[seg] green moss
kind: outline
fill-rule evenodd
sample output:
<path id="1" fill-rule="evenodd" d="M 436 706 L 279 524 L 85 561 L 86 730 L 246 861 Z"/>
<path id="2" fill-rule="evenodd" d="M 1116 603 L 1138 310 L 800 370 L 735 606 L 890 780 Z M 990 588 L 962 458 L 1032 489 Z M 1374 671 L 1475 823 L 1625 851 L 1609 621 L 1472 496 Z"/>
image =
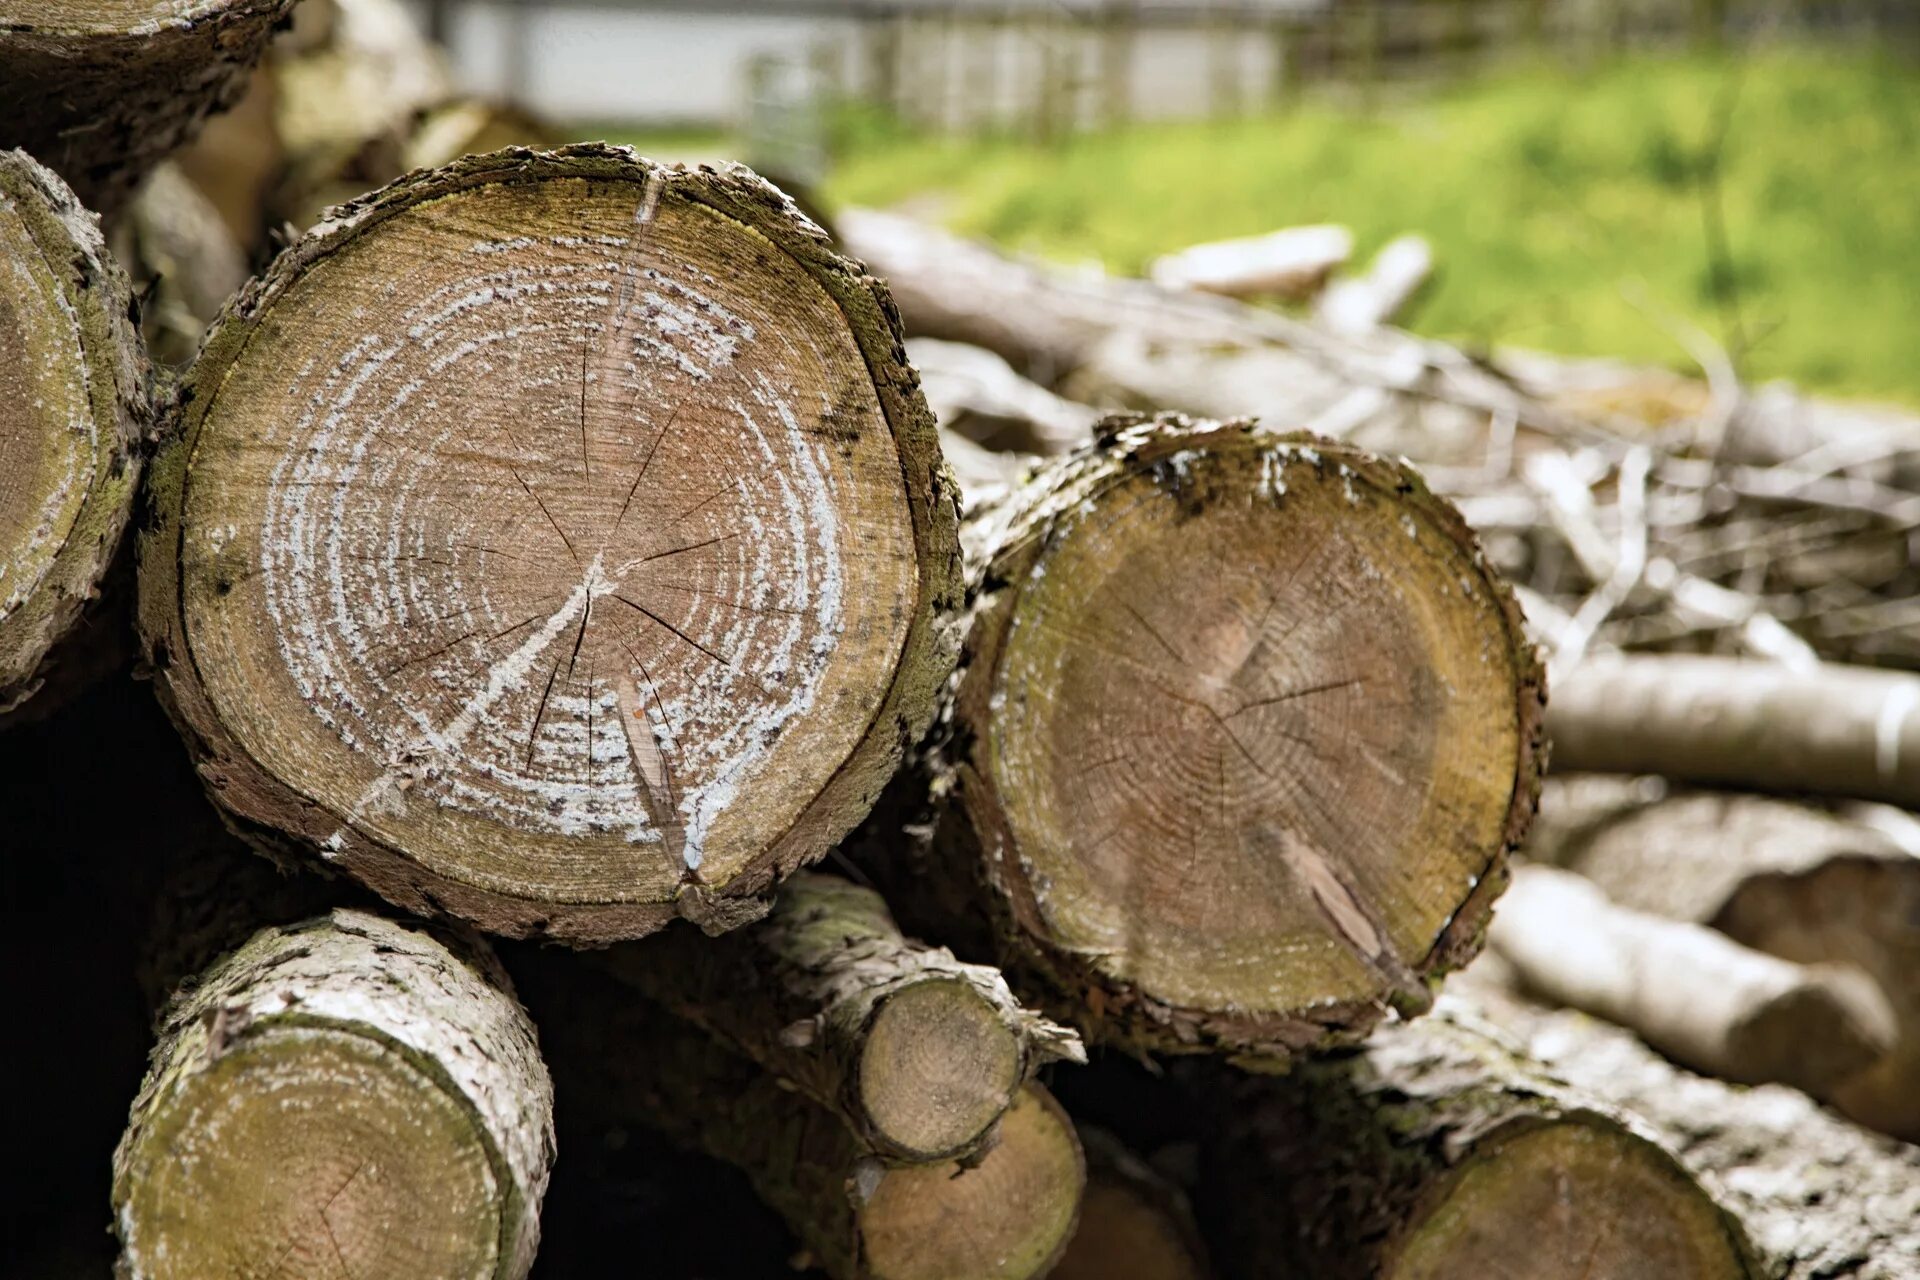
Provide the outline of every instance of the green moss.
<path id="1" fill-rule="evenodd" d="M 1920 210 L 1920 71 L 1881 56 L 1770 50 L 1738 62 L 1717 56 L 1641 57 L 1585 70 L 1521 68 L 1420 101 L 1368 113 L 1320 104 L 1227 122 L 1145 126 L 1044 146 L 1017 139 L 929 140 L 895 130 L 853 129 L 827 194 L 838 203 L 880 204 L 931 196 L 955 228 L 1058 259 L 1096 259 L 1119 271 L 1138 271 L 1155 255 L 1196 241 L 1332 220 L 1353 227 L 1361 259 L 1397 234 L 1416 230 L 1434 242 L 1439 274 L 1408 321 L 1419 330 L 1474 346 L 1498 342 L 1688 367 L 1688 358 L 1657 313 L 1668 313 L 1724 337 L 1723 299 L 1735 292 L 1749 339 L 1748 376 L 1793 378 L 1821 391 L 1920 399 L 1920 366 L 1909 350 L 1920 325 Z M 1718 103 L 1734 102 L 1720 164 L 1731 261 L 1714 268 L 1707 250 L 1699 180 L 1708 169 Z"/>

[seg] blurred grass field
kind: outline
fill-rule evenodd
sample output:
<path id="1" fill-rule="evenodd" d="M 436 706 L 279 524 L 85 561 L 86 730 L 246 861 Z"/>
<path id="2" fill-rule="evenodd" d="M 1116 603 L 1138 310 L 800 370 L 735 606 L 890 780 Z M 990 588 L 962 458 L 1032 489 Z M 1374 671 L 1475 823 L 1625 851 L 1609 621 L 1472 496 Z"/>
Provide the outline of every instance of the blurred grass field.
<path id="1" fill-rule="evenodd" d="M 1743 332 L 1742 372 L 1751 379 L 1785 377 L 1822 392 L 1920 401 L 1920 67 L 1871 54 L 1778 50 L 1744 57 L 1640 56 L 1580 71 L 1525 67 L 1373 110 L 1309 101 L 1290 110 L 1226 121 L 1138 126 L 1045 144 L 1017 138 L 933 138 L 870 119 L 852 118 L 840 127 L 827 201 L 887 206 L 905 201 L 965 231 L 1026 252 L 1137 273 L 1155 254 L 1200 241 L 1324 220 L 1354 229 L 1361 260 L 1397 233 L 1417 230 L 1434 244 L 1439 272 L 1403 323 L 1477 348 L 1499 343 L 1692 367 L 1675 330 L 1677 317 L 1735 348 Z M 1721 126 L 1719 197 L 1728 253 L 1710 254 L 1702 188 Z"/>

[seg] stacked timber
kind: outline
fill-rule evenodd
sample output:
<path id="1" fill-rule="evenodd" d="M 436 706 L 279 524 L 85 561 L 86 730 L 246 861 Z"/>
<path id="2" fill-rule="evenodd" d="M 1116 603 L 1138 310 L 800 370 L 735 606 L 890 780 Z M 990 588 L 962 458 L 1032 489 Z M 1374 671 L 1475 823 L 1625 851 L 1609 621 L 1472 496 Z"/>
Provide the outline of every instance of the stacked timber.
<path id="1" fill-rule="evenodd" d="M 843 241 L 896 283 L 908 310 L 778 190 L 740 169 L 670 169 L 609 146 L 479 151 L 525 123 L 445 98 L 432 49 L 377 0 L 313 0 L 224 132 L 271 172 L 159 160 L 236 88 L 276 5 L 59 5 L 0 32 L 0 73 L 59 39 L 73 92 L 25 107 L 0 93 L 0 130 L 66 111 L 46 149 L 125 213 L 115 239 L 155 285 L 145 338 L 184 370 L 156 408 L 129 288 L 81 204 L 34 159 L 0 156 L 0 706 L 44 710 L 55 736 L 0 739 L 0 780 L 36 877 L 84 873 L 109 922 L 150 921 L 125 983 L 162 1012 L 116 1153 L 98 1150 L 92 1232 L 110 1219 L 121 1275 L 463 1276 L 769 1274 L 718 1244 L 765 1228 L 830 1280 L 1080 1277 L 1893 1277 L 1911 1274 L 1920 1169 L 1910 1148 L 1815 1107 L 1914 1137 L 1915 1058 L 1913 676 L 1844 665 L 1902 650 L 1857 593 L 1794 614 L 1781 602 L 1841 562 L 1899 590 L 1913 459 L 1822 427 L 1811 444 L 1718 387 L 1687 434 L 1623 433 L 1579 395 L 1379 325 L 1419 273 L 1390 254 L 1307 323 L 1196 289 L 1055 273 L 886 216 L 848 214 Z M 111 613 L 116 549 L 141 485 L 138 638 L 183 750 L 158 762 L 124 680 L 67 709 L 51 686 L 136 629 Z M 1528 846 L 1551 730 L 1568 766 L 1660 779 L 1557 786 Z M 106 76 L 147 102 L 164 58 L 192 61 L 150 122 L 107 109 Z M 250 282 L 273 198 L 319 222 Z M 22 972 L 66 940 L 74 893 L 5 955 Z M 106 840 L 53 817 L 103 809 L 101 777 L 130 813 Z M 1486 944 L 1464 980 L 1492 1024 L 1438 987 Z M 103 59 L 88 41 L 118 21 L 141 41 Z M 1102 1083 L 1129 1069 L 1151 1089 L 1108 1107 Z M 1568 693 L 1548 714 L 1539 642 Z M 51 1228 L 20 1256 L 64 1266 Z M 1759 572 L 1738 539 L 1785 554 Z"/>

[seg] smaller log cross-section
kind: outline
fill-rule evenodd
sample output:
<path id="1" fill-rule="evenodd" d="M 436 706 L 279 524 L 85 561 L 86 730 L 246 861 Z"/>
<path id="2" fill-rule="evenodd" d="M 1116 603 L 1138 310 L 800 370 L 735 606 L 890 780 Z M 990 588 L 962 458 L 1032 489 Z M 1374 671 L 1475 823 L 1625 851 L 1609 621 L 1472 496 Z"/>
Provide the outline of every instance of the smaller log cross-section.
<path id="1" fill-rule="evenodd" d="M 683 926 L 601 953 L 603 968 L 676 1014 L 701 1026 L 841 1117 L 856 1135 L 886 1160 L 920 1163 L 969 1157 L 994 1141 L 1001 1118 L 1039 1067 L 1056 1060 L 1085 1061 L 1078 1036 L 1019 1005 L 997 969 L 958 962 L 949 951 L 904 939 L 877 893 L 834 876 L 802 871 L 784 883 L 769 918 L 714 940 Z"/>
<path id="2" fill-rule="evenodd" d="M 133 319 L 129 281 L 106 250 L 98 225 L 57 176 L 20 151 L 0 151 L 0 717 L 17 707 L 45 684 L 59 644 L 74 631 L 114 557 L 130 514 L 152 411 L 147 360 Z"/>
<path id="3" fill-rule="evenodd" d="M 530 1023 L 490 955 L 368 913 L 339 909 L 297 924 L 264 928 L 185 987 L 165 1014 L 152 1066 L 114 1160 L 113 1204 L 128 1280 L 190 1280 L 239 1275 L 348 1275 L 368 1280 L 522 1280 L 531 1265 L 539 1238 L 538 1215 L 554 1154 L 551 1084 Z"/>
<path id="4" fill-rule="evenodd" d="M 579 146 L 552 153 L 510 149 L 411 176 L 349 207 L 290 249 L 217 322 L 184 385 L 169 447 L 155 464 L 157 519 L 142 541 L 142 626 L 161 688 L 215 795 L 261 841 L 314 851 L 409 910 L 459 915 L 495 932 L 596 943 L 643 934 L 682 914 L 718 931 L 759 915 L 776 880 L 823 853 L 861 818 L 929 717 L 952 658 L 932 620 L 959 603 L 955 503 L 882 286 L 833 251 L 781 193 L 744 170 L 670 170 L 613 147 Z"/>
<path id="5" fill-rule="evenodd" d="M 930 936 L 959 936 L 975 901 L 995 908 L 997 936 L 979 948 L 1055 994 L 1051 1010 L 1092 1036 L 1174 1050 L 1209 1048 L 1278 1054 L 1364 1033 L 1392 1006 L 1414 1013 L 1430 1004 L 1429 983 L 1469 957 L 1534 807 L 1541 761 L 1542 674 L 1514 604 L 1458 515 L 1406 466 L 1315 438 L 1171 418 L 1108 421 L 1094 446 L 1058 461 L 967 524 L 974 613 L 945 738 L 930 755 L 934 794 L 951 796 L 925 856 L 936 894 L 900 885 L 901 910 L 940 912 Z"/>

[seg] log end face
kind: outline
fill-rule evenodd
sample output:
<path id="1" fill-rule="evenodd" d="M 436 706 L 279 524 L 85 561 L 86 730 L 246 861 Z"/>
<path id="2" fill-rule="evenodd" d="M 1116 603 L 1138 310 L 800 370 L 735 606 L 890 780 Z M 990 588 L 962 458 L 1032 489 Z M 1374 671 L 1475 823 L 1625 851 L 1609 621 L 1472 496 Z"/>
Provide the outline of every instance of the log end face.
<path id="1" fill-rule="evenodd" d="M 897 1157 L 922 1161 L 947 1159 L 975 1147 L 1012 1103 L 1024 1077 L 1023 1049 L 1005 1014 L 982 997 L 972 985 L 957 979 L 916 982 L 891 994 L 879 1005 L 864 1040 L 858 1071 L 859 1104 L 875 1135 Z"/>
<path id="2" fill-rule="evenodd" d="M 105 251 L 95 219 L 81 209 L 59 179 L 21 152 L 0 152 L 0 714 L 35 691 L 41 664 L 91 600 L 123 533 L 139 469 L 132 449 L 148 418 L 146 367 L 131 321 L 128 284 Z"/>
<path id="3" fill-rule="evenodd" d="M 969 675 L 975 770 L 986 782 L 964 797 L 1023 926 L 1067 965 L 1094 969 L 1096 983 L 1133 992 L 1167 1010 L 1206 1013 L 1205 1036 L 1248 1047 L 1293 1047 L 1316 1026 L 1389 1002 L 1416 1012 L 1431 1003 L 1426 980 L 1470 954 L 1509 847 L 1533 809 L 1540 688 L 1515 612 L 1455 514 L 1404 469 L 1350 448 L 1271 435 L 1245 425 L 1148 425 L 1113 433 L 1105 463 L 1069 463 L 1051 501 L 1016 520 L 998 565 L 1009 583 L 993 606 L 992 676 Z"/>
<path id="4" fill-rule="evenodd" d="M 286 830 L 357 875 L 503 931 L 599 942 L 650 930 L 680 911 L 721 927 L 747 917 L 721 900 L 754 895 L 843 836 L 899 751 L 900 726 L 926 720 L 937 678 L 925 668 L 937 514 L 915 504 L 910 453 L 931 447 L 931 430 L 877 383 L 871 334 L 842 308 L 849 271 L 739 176 L 664 169 L 608 147 L 548 153 L 512 149 L 410 178 L 354 205 L 288 252 L 210 334 L 182 414 L 178 472 L 164 488 L 169 537 L 148 542 L 146 628 L 169 649 L 171 700 L 208 748 L 230 807 L 256 823 Z"/>
<path id="5" fill-rule="evenodd" d="M 857 1215 L 864 1259 L 874 1280 L 1010 1280 L 1047 1275 L 1073 1234 L 1086 1178 L 1084 1157 L 1071 1120 L 1039 1085 L 1028 1085 L 1001 1121 L 998 1139 L 974 1168 L 964 1168 L 950 1162 L 890 1169 Z"/>
<path id="6" fill-rule="evenodd" d="M 1190 1227 L 1180 1221 L 1163 1203 L 1137 1185 L 1123 1179 L 1097 1176 L 1090 1179 L 1074 1236 L 1058 1265 L 1050 1274 L 1054 1280 L 1106 1280 L 1123 1275 L 1134 1280 L 1206 1280 L 1211 1275 Z"/>
<path id="7" fill-rule="evenodd" d="M 416 1280 L 424 1276 L 492 1277 L 498 1274 L 504 1226 L 517 1226 L 519 1210 L 467 1102 L 391 1044 L 344 1027 L 288 1020 L 241 1029 L 232 1043 L 218 1047 L 226 1029 L 218 1029 L 207 1053 L 153 1100 L 117 1163 L 115 1210 L 127 1275 L 145 1280 L 279 1272 Z"/>
<path id="8" fill-rule="evenodd" d="M 1424 1211 L 1406 1227 L 1381 1274 L 1391 1280 L 1477 1280 L 1489 1276 L 1513 1275 L 1547 1280 L 1751 1280 L 1757 1274 L 1723 1211 L 1665 1151 L 1614 1122 L 1572 1115 L 1543 1123 L 1517 1122 L 1478 1141 L 1433 1193 Z"/>

